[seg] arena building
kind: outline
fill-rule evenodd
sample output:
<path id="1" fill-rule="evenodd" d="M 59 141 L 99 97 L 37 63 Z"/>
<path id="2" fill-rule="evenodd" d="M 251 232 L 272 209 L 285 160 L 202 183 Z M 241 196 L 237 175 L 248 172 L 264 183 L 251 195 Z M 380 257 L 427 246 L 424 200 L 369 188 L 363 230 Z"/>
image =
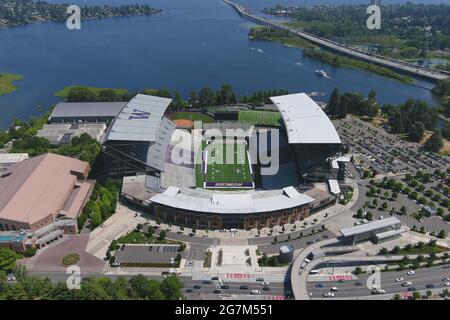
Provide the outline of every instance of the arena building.
<path id="1" fill-rule="evenodd" d="M 3 244 L 18 245 L 26 242 L 39 247 L 43 246 L 67 233 L 77 233 L 77 219 L 86 203 L 89 199 L 94 186 L 95 181 L 86 179 L 91 168 L 88 163 L 69 157 L 49 153 L 43 155 L 24 160 L 12 165 L 5 171 L 0 174 L 0 238 L 4 239 Z M 7 236 L 1 234 L 7 231 Z"/>
<path id="2" fill-rule="evenodd" d="M 334 204 L 337 198 L 335 184 L 327 181 L 336 177 L 335 164 L 340 155 L 341 140 L 331 122 L 319 106 L 304 93 L 271 98 L 279 112 L 273 111 L 269 120 L 264 113 L 264 123 L 259 123 L 254 113 L 246 114 L 242 121 L 223 119 L 219 122 L 204 124 L 200 127 L 180 126 L 181 120 L 177 124 L 163 117 L 171 99 L 138 95 L 126 105 L 112 123 L 108 130 L 103 144 L 114 174 L 123 177 L 122 200 L 145 209 L 157 219 L 174 224 L 212 229 L 225 228 L 252 228 L 269 227 L 301 220 L 324 207 Z M 271 175 L 263 175 L 263 171 L 274 163 L 262 163 L 261 152 L 276 157 L 277 170 Z M 322 187 L 313 187 L 313 182 Z M 228 157 L 232 159 L 231 163 L 227 162 Z M 229 131 L 233 135 L 230 140 Z M 309 187 L 305 187 L 306 179 Z"/>

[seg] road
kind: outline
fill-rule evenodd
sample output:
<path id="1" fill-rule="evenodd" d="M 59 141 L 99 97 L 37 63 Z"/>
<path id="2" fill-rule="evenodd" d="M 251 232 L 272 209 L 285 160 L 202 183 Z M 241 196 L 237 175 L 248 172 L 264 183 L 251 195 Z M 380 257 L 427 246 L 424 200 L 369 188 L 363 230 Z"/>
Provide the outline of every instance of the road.
<path id="1" fill-rule="evenodd" d="M 230 289 L 223 289 L 223 294 L 213 294 L 217 299 L 223 296 L 232 294 L 237 295 L 249 295 L 251 290 L 261 290 L 261 295 L 268 296 L 286 296 L 286 290 L 289 290 L 289 282 L 270 282 L 270 291 L 263 291 L 260 282 L 252 281 L 241 282 L 224 280 L 223 284 L 228 285 Z M 184 283 L 183 292 L 186 295 L 188 299 L 196 297 L 194 296 L 204 295 L 204 296 L 212 294 L 216 287 L 221 285 L 218 281 L 212 281 L 208 284 L 204 283 L 205 280 L 194 280 L 190 277 L 180 276 L 180 280 Z M 47 277 L 53 282 L 66 282 L 68 275 L 64 273 L 30 273 L 30 275 L 41 278 L 45 278 Z M 124 276 L 103 274 L 82 274 L 81 278 L 105 277 L 114 280 L 121 277 L 129 279 L 133 276 L 128 275 Z M 158 276 L 146 276 L 146 278 L 162 281 L 164 279 L 162 275 Z M 248 285 L 248 289 L 239 289 L 242 284 Z M 192 288 L 194 292 L 190 293 L 185 291 Z M 193 289 L 195 285 L 200 285 L 199 289 Z"/>
<path id="2" fill-rule="evenodd" d="M 445 288 L 442 279 L 446 277 L 450 277 L 450 269 L 443 269 L 441 265 L 436 267 L 416 269 L 416 275 L 410 276 L 407 275 L 407 270 L 391 272 L 381 272 L 381 288 L 386 290 L 386 294 L 391 294 L 407 292 L 407 287 L 403 287 L 401 284 L 406 281 L 409 281 L 413 283 L 413 287 L 418 291 L 429 290 L 425 285 L 433 284 L 435 289 L 440 289 Z M 359 275 L 357 281 L 348 281 L 341 283 L 334 281 L 319 282 L 309 281 L 307 285 L 308 289 L 308 292 L 312 293 L 311 299 L 331 299 L 329 298 L 323 298 L 323 294 L 331 290 L 332 287 L 336 287 L 340 290 L 335 293 L 335 298 L 356 297 L 371 296 L 371 291 L 367 288 L 366 283 L 368 275 Z M 404 277 L 404 281 L 396 282 L 396 278 L 400 277 Z M 323 288 L 316 288 L 315 286 L 319 283 L 323 285 Z M 354 284 L 359 281 L 363 284 L 359 286 Z"/>

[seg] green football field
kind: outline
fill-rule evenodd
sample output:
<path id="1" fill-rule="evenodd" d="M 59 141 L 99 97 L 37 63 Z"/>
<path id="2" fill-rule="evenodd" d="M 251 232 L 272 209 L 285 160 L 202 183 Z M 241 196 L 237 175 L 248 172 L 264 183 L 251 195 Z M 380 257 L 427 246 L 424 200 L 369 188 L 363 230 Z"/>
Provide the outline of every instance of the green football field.
<path id="1" fill-rule="evenodd" d="M 267 111 L 239 111 L 238 118 L 239 122 L 243 122 L 248 123 L 254 125 L 281 126 L 281 116 L 279 112 Z"/>
<path id="2" fill-rule="evenodd" d="M 245 142 L 237 142 L 228 145 L 222 142 L 211 142 L 205 149 L 207 162 L 206 175 L 206 183 L 222 183 L 229 184 L 250 183 L 253 181 L 247 154 L 247 147 Z M 231 162 L 227 157 L 231 151 L 233 155 Z"/>

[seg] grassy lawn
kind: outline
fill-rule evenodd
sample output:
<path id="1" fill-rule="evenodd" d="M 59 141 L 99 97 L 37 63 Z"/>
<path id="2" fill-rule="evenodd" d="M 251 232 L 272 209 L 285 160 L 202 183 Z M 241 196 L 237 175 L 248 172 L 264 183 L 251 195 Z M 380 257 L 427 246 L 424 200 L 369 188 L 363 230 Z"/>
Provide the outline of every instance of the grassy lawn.
<path id="1" fill-rule="evenodd" d="M 111 89 L 109 88 L 98 88 L 94 87 L 77 85 L 72 85 L 74 86 L 70 86 L 63 88 L 63 89 L 56 92 L 54 95 L 63 99 L 66 99 L 71 89 L 77 87 L 82 87 L 87 88 L 91 90 L 96 94 L 98 95 L 100 91 L 107 89 Z M 117 95 L 122 95 L 127 93 L 129 91 L 126 89 L 118 89 L 112 88 Z"/>
<path id="2" fill-rule="evenodd" d="M 75 253 L 71 253 L 63 257 L 62 261 L 62 265 L 66 267 L 73 265 L 74 265 L 80 260 L 80 256 L 79 255 Z"/>
<path id="3" fill-rule="evenodd" d="M 281 126 L 281 116 L 279 112 L 265 111 L 239 111 L 238 118 L 239 122 L 248 123 L 254 125 L 277 126 Z"/>
<path id="4" fill-rule="evenodd" d="M 13 83 L 15 81 L 21 80 L 23 77 L 19 75 L 13 74 L 0 74 L 0 96 L 5 95 L 9 93 L 13 92 L 18 89 L 17 88 Z"/>
<path id="5" fill-rule="evenodd" d="M 403 255 L 422 254 L 428 254 L 433 253 L 435 254 L 444 252 L 448 251 L 448 249 L 444 247 L 436 245 L 431 247 L 426 245 L 421 248 L 413 247 L 406 249 L 404 248 L 399 250 L 399 252 L 395 254 L 398 255 Z"/>
<path id="6" fill-rule="evenodd" d="M 213 123 L 216 121 L 211 116 L 198 112 L 177 112 L 173 115 L 175 120 L 182 119 L 187 119 L 193 121 L 201 121 L 204 123 Z"/>
<path id="7" fill-rule="evenodd" d="M 252 182 L 252 176 L 247 155 L 247 152 L 245 143 L 226 144 L 219 142 L 210 143 L 206 148 L 207 158 L 206 182 L 233 183 L 237 183 Z M 232 163 L 227 163 L 227 152 L 231 151 L 234 153 Z"/>

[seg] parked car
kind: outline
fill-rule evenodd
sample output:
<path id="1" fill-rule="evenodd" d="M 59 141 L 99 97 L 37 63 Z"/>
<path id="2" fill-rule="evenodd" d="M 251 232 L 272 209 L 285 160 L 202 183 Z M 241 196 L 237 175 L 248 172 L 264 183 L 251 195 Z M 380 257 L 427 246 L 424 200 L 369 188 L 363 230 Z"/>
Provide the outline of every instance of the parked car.
<path id="1" fill-rule="evenodd" d="M 223 291 L 220 289 L 216 289 L 212 292 L 216 294 L 221 294 Z"/>
<path id="2" fill-rule="evenodd" d="M 267 281 L 263 281 L 261 284 L 261 286 L 268 286 L 271 284 Z"/>
<path id="3" fill-rule="evenodd" d="M 260 295 L 261 293 L 261 291 L 257 290 L 251 290 L 250 294 L 251 293 L 253 295 Z"/>
<path id="4" fill-rule="evenodd" d="M 434 284 L 427 284 L 426 287 L 427 288 L 429 289 L 434 288 Z"/>
<path id="5" fill-rule="evenodd" d="M 406 290 L 411 291 L 416 291 L 416 288 L 414 287 L 410 287 Z"/>
<path id="6" fill-rule="evenodd" d="M 223 285 L 222 284 L 221 289 L 229 289 L 229 286 L 227 285 Z"/>
<path id="7" fill-rule="evenodd" d="M 314 286 L 317 288 L 323 288 L 324 287 L 323 284 L 319 283 Z"/>
<path id="8" fill-rule="evenodd" d="M 259 277 L 257 278 L 256 279 L 257 282 L 261 282 L 265 280 L 264 279 Z"/>
<path id="9" fill-rule="evenodd" d="M 242 290 L 248 290 L 249 286 L 248 288 L 248 285 L 241 285 L 240 288 Z"/>
<path id="10" fill-rule="evenodd" d="M 193 288 L 196 289 L 201 289 L 201 286 L 199 285 L 194 285 Z"/>
<path id="11" fill-rule="evenodd" d="M 407 272 L 407 275 L 415 275 L 416 274 L 414 270 L 411 270 Z"/>
<path id="12" fill-rule="evenodd" d="M 190 288 L 185 291 L 188 293 L 193 293 L 193 289 Z"/>
<path id="13" fill-rule="evenodd" d="M 204 284 L 209 284 L 213 283 L 209 280 L 205 280 L 201 282 Z"/>
<path id="14" fill-rule="evenodd" d="M 400 282 L 404 280 L 404 278 L 402 277 L 398 277 L 397 279 L 396 277 L 396 282 Z"/>
<path id="15" fill-rule="evenodd" d="M 212 279 L 211 280 L 215 281 L 219 280 L 219 277 L 218 276 L 214 276 L 210 278 Z"/>
<path id="16" fill-rule="evenodd" d="M 270 291 L 270 287 L 266 286 L 261 289 L 264 291 Z"/>
<path id="17" fill-rule="evenodd" d="M 323 294 L 323 297 L 334 297 L 334 293 L 332 292 L 327 292 Z"/>

